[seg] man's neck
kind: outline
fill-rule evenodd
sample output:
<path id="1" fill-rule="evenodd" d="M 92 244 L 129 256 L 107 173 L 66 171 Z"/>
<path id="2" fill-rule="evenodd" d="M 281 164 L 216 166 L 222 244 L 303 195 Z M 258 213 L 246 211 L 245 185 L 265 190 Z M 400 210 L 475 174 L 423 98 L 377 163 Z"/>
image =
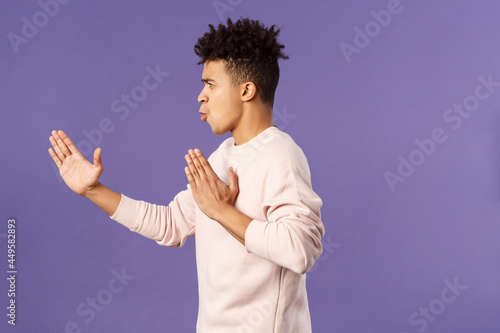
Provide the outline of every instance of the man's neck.
<path id="1" fill-rule="evenodd" d="M 259 113 L 259 110 L 248 110 L 245 114 L 240 120 L 238 125 L 231 131 L 234 139 L 234 145 L 237 146 L 241 145 L 249 141 L 271 126 L 273 126 L 272 111 L 266 111 Z"/>

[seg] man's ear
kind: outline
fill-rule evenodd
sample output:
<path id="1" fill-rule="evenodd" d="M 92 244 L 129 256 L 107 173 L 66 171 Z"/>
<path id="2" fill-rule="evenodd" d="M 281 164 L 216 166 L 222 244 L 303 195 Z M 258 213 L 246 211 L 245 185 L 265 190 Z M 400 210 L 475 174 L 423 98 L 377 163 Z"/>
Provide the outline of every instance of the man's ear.
<path id="1" fill-rule="evenodd" d="M 253 99 L 258 95 L 258 91 L 256 85 L 252 82 L 246 82 L 240 85 L 241 89 L 240 97 L 241 95 L 241 100 L 245 102 L 249 101 Z"/>

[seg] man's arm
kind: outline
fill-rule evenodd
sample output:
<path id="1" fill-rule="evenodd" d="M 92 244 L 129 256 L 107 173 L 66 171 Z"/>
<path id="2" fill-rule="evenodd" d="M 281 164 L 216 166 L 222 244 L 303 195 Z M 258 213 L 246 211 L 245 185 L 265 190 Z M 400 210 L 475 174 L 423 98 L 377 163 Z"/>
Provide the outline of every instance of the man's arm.
<path id="1" fill-rule="evenodd" d="M 69 188 L 78 194 L 87 198 L 93 202 L 110 216 L 114 214 L 119 205 L 121 199 L 121 195 L 98 182 L 99 178 L 103 171 L 103 167 L 101 157 L 101 149 L 97 148 L 94 152 L 94 164 L 92 164 L 81 154 L 72 141 L 62 130 L 57 131 L 53 130 L 49 139 L 53 147 L 49 149 L 49 153 L 58 167 L 61 176 Z"/>
<path id="2" fill-rule="evenodd" d="M 194 235 L 195 229 L 195 205 L 189 188 L 180 192 L 168 206 L 157 205 L 132 199 L 114 191 L 103 185 L 98 181 L 103 169 L 101 158 L 101 149 L 97 148 L 94 153 L 94 165 L 84 158 L 73 143 L 63 131 L 54 131 L 49 139 L 53 147 L 48 150 L 50 154 L 58 167 L 61 175 L 68 187 L 76 193 L 89 199 L 108 214 L 114 220 L 127 227 L 132 231 L 154 240 L 160 245 L 175 247 L 181 247 L 185 242 L 188 236 Z"/>
<path id="3" fill-rule="evenodd" d="M 278 265 L 289 269 L 299 274 L 305 274 L 313 265 L 315 261 L 322 253 L 321 239 L 324 235 L 324 226 L 321 220 L 320 210 L 323 204 L 321 199 L 312 189 L 310 174 L 305 157 L 299 152 L 290 155 L 285 149 L 281 154 L 279 152 L 275 154 L 275 158 L 271 164 L 261 163 L 263 167 L 256 170 L 260 177 L 259 182 L 263 187 L 258 199 L 265 217 L 261 219 L 254 219 L 248 226 L 245 237 L 245 244 L 247 251 L 264 258 Z"/>
<path id="4" fill-rule="evenodd" d="M 239 211 L 232 205 L 229 205 L 225 208 L 221 209 L 221 211 L 215 216 L 214 220 L 218 221 L 227 231 L 241 243 L 245 246 L 245 234 L 249 224 L 253 219 Z"/>
<path id="5" fill-rule="evenodd" d="M 105 186 L 100 183 L 88 191 L 84 196 L 91 201 L 104 211 L 111 216 L 115 213 L 120 203 L 121 198 L 121 194 L 112 190 Z"/>
<path id="6" fill-rule="evenodd" d="M 186 175 L 191 185 L 194 199 L 201 210 L 210 218 L 218 222 L 234 237 L 244 245 L 248 251 L 274 263 L 280 266 L 290 269 L 299 274 L 304 274 L 310 269 L 322 251 L 321 239 L 324 234 L 324 227 L 320 217 L 321 199 L 312 189 L 310 182 L 310 177 L 305 156 L 297 161 L 302 167 L 301 171 L 286 159 L 280 166 L 274 161 L 273 166 L 267 171 L 263 201 L 263 208 L 267 213 L 267 219 L 263 221 L 255 220 L 238 211 L 233 205 L 238 192 L 237 177 L 232 168 L 228 169 L 229 185 L 227 185 L 219 178 L 203 155 L 197 150 L 189 150 L 189 154 L 185 156 L 188 165 L 185 169 Z"/>

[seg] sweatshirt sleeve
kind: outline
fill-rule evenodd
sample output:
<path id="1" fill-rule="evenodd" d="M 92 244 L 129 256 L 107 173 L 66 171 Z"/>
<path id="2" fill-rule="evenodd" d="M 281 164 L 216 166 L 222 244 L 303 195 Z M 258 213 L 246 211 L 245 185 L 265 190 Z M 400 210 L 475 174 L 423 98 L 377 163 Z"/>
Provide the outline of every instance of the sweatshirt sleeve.
<path id="1" fill-rule="evenodd" d="M 122 194 L 120 203 L 116 211 L 110 218 L 122 224 L 130 230 L 150 239 L 154 240 L 160 245 L 178 248 L 183 246 L 188 236 L 193 236 L 195 233 L 195 204 L 189 183 L 186 190 L 179 192 L 167 206 L 158 205 L 132 199 Z"/>
<path id="2" fill-rule="evenodd" d="M 322 253 L 321 239 L 324 235 L 324 227 L 321 220 L 320 209 L 322 205 L 322 200 L 312 189 L 308 164 L 305 157 L 294 161 L 287 159 L 283 164 L 275 161 L 268 167 L 261 186 L 263 215 L 268 218 L 264 221 L 254 219 L 248 226 L 245 236 L 245 244 L 247 251 L 264 258 L 278 265 L 289 269 L 299 274 L 305 274 L 313 265 L 315 261 Z"/>

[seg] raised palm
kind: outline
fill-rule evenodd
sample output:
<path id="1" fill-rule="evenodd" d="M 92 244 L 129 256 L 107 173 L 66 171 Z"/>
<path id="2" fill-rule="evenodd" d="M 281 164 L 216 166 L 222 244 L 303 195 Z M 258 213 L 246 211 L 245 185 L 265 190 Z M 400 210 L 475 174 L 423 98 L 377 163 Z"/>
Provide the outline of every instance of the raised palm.
<path id="1" fill-rule="evenodd" d="M 98 180 L 103 171 L 103 167 L 100 154 L 102 149 L 97 148 L 94 153 L 94 164 L 92 164 L 86 159 L 83 156 L 65 133 L 61 130 L 57 132 L 52 130 L 52 135 L 49 139 L 53 147 L 49 149 L 49 153 L 58 167 L 61 176 L 69 188 L 78 194 L 84 196 L 87 192 L 98 184 Z"/>

